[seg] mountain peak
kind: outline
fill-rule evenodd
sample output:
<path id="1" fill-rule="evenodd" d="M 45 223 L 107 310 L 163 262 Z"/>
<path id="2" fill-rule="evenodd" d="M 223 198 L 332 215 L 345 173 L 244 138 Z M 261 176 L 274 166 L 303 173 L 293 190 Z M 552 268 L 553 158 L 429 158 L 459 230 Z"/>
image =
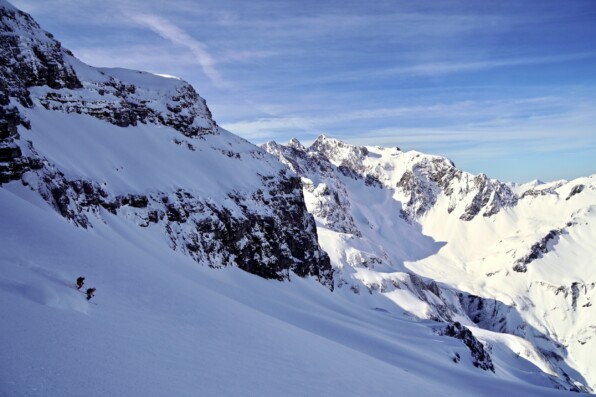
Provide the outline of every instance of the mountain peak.
<path id="1" fill-rule="evenodd" d="M 330 137 L 324 134 L 320 134 L 314 142 L 312 143 L 311 147 L 316 147 L 322 145 L 349 145 L 344 142 L 332 137 Z"/>
<path id="2" fill-rule="evenodd" d="M 291 138 L 288 143 L 288 147 L 303 151 L 305 150 L 305 148 L 299 140 L 295 138 Z"/>
<path id="3" fill-rule="evenodd" d="M 335 138 L 328 137 L 322 134 L 318 137 L 308 149 L 311 152 L 316 152 L 326 157 L 332 163 L 336 165 L 354 164 L 361 161 L 368 153 L 367 147 L 360 146 L 356 146 L 346 143 Z"/>

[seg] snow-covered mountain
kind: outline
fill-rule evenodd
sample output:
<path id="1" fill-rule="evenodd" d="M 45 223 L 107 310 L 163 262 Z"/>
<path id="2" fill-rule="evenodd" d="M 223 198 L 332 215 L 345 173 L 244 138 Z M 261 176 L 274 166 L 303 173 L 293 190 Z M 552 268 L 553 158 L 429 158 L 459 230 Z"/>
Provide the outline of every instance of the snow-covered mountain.
<path id="1" fill-rule="evenodd" d="M 316 217 L 320 243 L 329 254 L 336 272 L 336 287 L 350 289 L 356 293 L 381 294 L 414 316 L 441 321 L 458 321 L 474 330 L 473 334 L 495 349 L 509 349 L 509 354 L 525 358 L 547 372 L 556 375 L 560 382 L 588 389 L 596 385 L 596 374 L 591 357 L 596 351 L 596 322 L 591 301 L 595 298 L 595 238 L 596 176 L 546 184 L 537 182 L 525 185 L 505 184 L 482 175 L 472 175 L 458 169 L 448 159 L 412 151 L 403 153 L 399 148 L 358 147 L 321 135 L 308 149 L 293 138 L 286 146 L 271 142 L 262 146 L 302 177 L 307 207 Z"/>
<path id="2" fill-rule="evenodd" d="M 595 384 L 590 358 L 594 326 L 590 319 L 593 292 L 594 182 L 592 177 L 570 183 L 511 185 L 459 171 L 448 159 L 392 149 L 359 148 L 323 136 L 307 149 L 295 140 L 285 147 L 271 142 L 261 149 L 217 126 L 205 102 L 187 82 L 138 71 L 90 67 L 77 59 L 27 14 L 0 0 L 0 358 L 0 396 L 310 395 L 348 395 L 547 396 L 587 390 Z M 98 294 L 90 302 L 74 286 L 74 280 L 82 274 Z"/>
<path id="3" fill-rule="evenodd" d="M 161 229 L 171 249 L 185 252 L 196 260 L 214 267 L 233 265 L 268 278 L 284 279 L 292 271 L 302 276 L 313 275 L 330 285 L 331 275 L 328 257 L 318 246 L 313 218 L 306 212 L 300 188 L 300 181 L 273 158 L 249 143 L 217 126 L 204 100 L 184 81 L 132 70 L 93 68 L 78 60 L 29 16 L 4 3 L 2 10 L 2 110 L 5 121 L 0 143 L 2 152 L 0 172 L 2 182 L 16 180 L 38 193 L 65 217 L 80 227 L 90 227 L 105 220 L 105 213 L 122 215 L 140 226 Z"/>

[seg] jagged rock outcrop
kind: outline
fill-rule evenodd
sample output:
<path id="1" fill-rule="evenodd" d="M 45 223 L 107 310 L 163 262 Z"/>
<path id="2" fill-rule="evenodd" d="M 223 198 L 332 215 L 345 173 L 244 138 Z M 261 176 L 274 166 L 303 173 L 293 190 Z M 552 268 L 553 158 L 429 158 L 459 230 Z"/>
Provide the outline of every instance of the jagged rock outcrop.
<path id="1" fill-rule="evenodd" d="M 528 264 L 529 264 L 535 260 L 540 258 L 550 250 L 549 246 L 556 244 L 560 236 L 565 233 L 565 229 L 561 228 L 562 229 L 555 229 L 551 230 L 539 241 L 533 244 L 530 248 L 529 253 L 520 258 L 516 260 L 513 270 L 517 272 L 526 272 Z"/>
<path id="2" fill-rule="evenodd" d="M 365 165 L 363 163 L 364 160 L 369 153 L 368 148 L 351 145 L 338 140 L 321 135 L 313 143 L 308 149 L 309 152 L 317 153 L 327 159 L 339 168 L 346 168 L 354 172 L 358 175 L 362 175 L 366 169 Z"/>
<path id="3" fill-rule="evenodd" d="M 451 161 L 443 157 L 427 155 L 416 152 L 403 152 L 397 148 L 392 149 L 359 147 L 322 135 L 307 149 L 299 143 L 283 146 L 271 141 L 262 147 L 276 156 L 301 176 L 312 175 L 317 166 L 326 174 L 335 169 L 337 174 L 363 180 L 367 186 L 390 189 L 394 190 L 401 196 L 402 214 L 411 221 L 425 214 L 436 204 L 441 194 L 449 199 L 448 214 L 456 210 L 461 220 L 470 221 L 480 214 L 487 217 L 497 214 L 501 209 L 517 205 L 518 198 L 508 185 L 489 178 L 483 174 L 475 176 L 457 169 Z"/>
<path id="4" fill-rule="evenodd" d="M 37 23 L 31 16 L 13 7 L 5 2 L 0 3 L 0 34 L 2 38 L 0 46 L 0 69 L 3 91 L 7 93 L 8 97 L 15 98 L 22 105 L 28 107 L 33 105 L 27 88 L 35 86 L 45 86 L 55 89 L 74 89 L 83 87 L 72 67 L 65 59 L 65 55 L 70 54 L 68 50 L 63 49 L 61 45 L 50 33 L 43 31 Z"/>
<path id="5" fill-rule="evenodd" d="M 95 69 L 78 61 L 69 50 L 63 48 L 53 35 L 43 30 L 31 16 L 13 7 L 4 1 L 0 7 L 0 183 L 19 179 L 23 173 L 31 168 L 31 159 L 22 155 L 22 151 L 15 142 L 19 137 L 16 126 L 31 127 L 15 106 L 16 102 L 27 109 L 37 105 L 52 110 L 57 110 L 69 113 L 87 114 L 123 127 L 140 123 L 152 123 L 173 127 L 189 137 L 218 133 L 205 102 L 190 85 L 182 81 L 173 80 L 151 86 L 144 86 L 125 82 L 126 78 L 135 80 L 136 75 L 149 75 L 143 72 L 114 69 Z"/>
<path id="6" fill-rule="evenodd" d="M 30 159 L 22 155 L 22 150 L 16 142 L 19 138 L 17 126 L 30 127 L 28 121 L 20 115 L 15 105 L 19 104 L 30 108 L 33 104 L 28 88 L 35 86 L 46 86 L 52 89 L 73 88 L 80 88 L 81 84 L 73 69 L 63 58 L 67 52 L 51 34 L 42 30 L 32 17 L 3 1 L 0 6 L 0 183 L 19 179 L 24 172 L 30 169 Z"/>
<path id="7" fill-rule="evenodd" d="M 206 133 L 216 133 L 216 125 L 204 100 L 198 96 L 193 87 L 181 80 L 165 79 L 143 80 L 144 84 L 134 84 L 135 80 L 150 75 L 150 73 L 120 69 L 93 68 L 80 62 L 49 33 L 45 31 L 27 14 L 3 2 L 0 8 L 1 61 L 0 70 L 2 83 L 9 97 L 15 98 L 22 106 L 30 107 L 37 103 L 47 109 L 63 111 L 69 113 L 88 114 L 122 127 L 144 123 L 159 124 L 175 128 L 187 136 L 199 136 Z"/>
<path id="8" fill-rule="evenodd" d="M 31 160 L 23 156 L 22 151 L 17 142 L 19 137 L 17 126 L 21 125 L 25 127 L 30 125 L 20 115 L 16 107 L 10 105 L 8 97 L 4 97 L 4 91 L 0 96 L 0 184 L 19 179 L 23 173 L 31 168 Z"/>
<path id="9" fill-rule="evenodd" d="M 460 323 L 456 321 L 446 326 L 442 333 L 444 335 L 462 340 L 463 342 L 470 351 L 472 358 L 472 364 L 476 367 L 486 371 L 496 372 L 491 357 L 486 350 L 483 344 L 476 338 L 474 336 L 471 331 Z"/>
<path id="10" fill-rule="evenodd" d="M 188 83 L 176 78 L 167 78 L 144 72 L 121 69 L 93 68 L 77 59 L 27 14 L 0 0 L 0 172 L 0 184 L 18 181 L 36 192 L 74 225 L 87 229 L 113 215 L 125 218 L 141 227 L 159 228 L 172 249 L 186 254 L 200 263 L 214 267 L 235 266 L 265 278 L 288 279 L 292 271 L 299 276 L 313 276 L 332 290 L 333 274 L 328 257 L 318 244 L 314 219 L 306 210 L 299 178 L 291 174 L 266 153 L 218 127 L 205 102 Z M 144 189 L 135 181 L 124 182 L 125 175 L 109 176 L 124 169 L 136 167 L 141 160 L 127 159 L 143 147 L 129 147 L 110 155 L 109 163 L 126 164 L 115 166 L 115 171 L 100 171 L 106 179 L 94 179 L 95 171 L 76 162 L 82 160 L 54 157 L 56 152 L 47 153 L 37 145 L 39 137 L 53 133 L 52 127 L 38 121 L 31 123 L 29 118 L 44 120 L 47 111 L 90 116 L 118 127 L 149 125 L 169 127 L 181 135 L 168 141 L 180 146 L 175 155 L 187 158 L 207 158 L 202 169 L 193 168 L 197 161 L 187 164 L 187 172 L 206 174 L 214 171 L 218 161 L 227 164 L 215 178 L 221 179 L 211 187 L 189 181 L 187 185 Z M 154 164 L 149 152 L 143 172 L 156 173 L 160 167 L 174 167 L 175 157 Z M 115 134 L 116 128 L 90 123 L 96 131 L 72 131 L 71 134 Z M 234 180 L 234 166 L 255 171 L 245 173 L 254 184 Z M 25 140 L 19 132 L 19 128 L 30 129 Z M 75 166 L 67 169 L 59 164 L 73 162 Z M 168 186 L 168 177 L 158 186 Z M 184 151 L 193 152 L 195 157 L 189 157 Z M 171 170 L 171 176 L 183 170 Z"/>
<path id="11" fill-rule="evenodd" d="M 82 90 L 50 90 L 45 87 L 37 87 L 31 90 L 34 102 L 50 110 L 62 111 L 68 113 L 87 114 L 121 127 L 135 126 L 139 123 L 148 123 L 169 126 L 181 132 L 188 138 L 217 133 L 216 125 L 204 100 L 198 96 L 193 87 L 180 81 L 176 81 L 172 84 L 166 84 L 154 86 L 145 86 L 128 83 L 124 79 L 128 78 L 134 81 L 135 75 L 146 76 L 151 74 L 143 72 L 108 69 L 97 69 L 90 81 L 82 80 Z M 85 69 L 87 65 L 77 65 L 78 69 Z"/>
<path id="12" fill-rule="evenodd" d="M 350 211 L 350 204 L 345 184 L 341 182 L 337 174 L 339 168 L 330 162 L 328 158 L 316 152 L 306 152 L 304 147 L 297 140 L 293 140 L 287 148 L 272 141 L 262 146 L 266 151 L 274 155 L 302 178 L 303 186 L 305 193 L 310 193 L 314 199 L 309 211 L 329 228 L 334 231 L 361 236 L 360 232 L 356 227 Z"/>
<path id="13" fill-rule="evenodd" d="M 586 185 L 580 184 L 575 186 L 574 186 L 567 197 L 566 196 L 566 200 L 570 200 L 569 199 L 577 194 L 581 193 L 584 190 L 585 186 Z"/>
<path id="14" fill-rule="evenodd" d="M 499 212 L 502 208 L 513 206 L 517 203 L 517 197 L 508 186 L 497 181 L 490 180 L 484 173 L 474 177 L 471 191 L 473 195 L 471 202 L 465 207 L 465 213 L 459 217 L 466 222 L 471 220 L 483 210 L 483 216 L 489 216 L 494 215 Z"/>

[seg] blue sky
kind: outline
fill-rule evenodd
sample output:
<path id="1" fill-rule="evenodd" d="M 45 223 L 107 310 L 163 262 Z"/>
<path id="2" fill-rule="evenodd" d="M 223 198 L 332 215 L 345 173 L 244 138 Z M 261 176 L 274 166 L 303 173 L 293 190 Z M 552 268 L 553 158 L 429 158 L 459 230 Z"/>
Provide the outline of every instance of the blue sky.
<path id="1" fill-rule="evenodd" d="M 45 29 L 50 31 L 81 59 L 95 66 L 119 66 L 179 76 L 191 83 L 207 101 L 218 124 L 258 144 L 272 139 L 283 143 L 295 136 L 307 145 L 322 133 L 356 144 L 392 146 L 448 156 L 462 169 L 507 181 L 570 179 L 596 173 L 596 0 L 487 1 L 395 1 L 179 0 L 12 0 L 13 4 L 34 16 Z"/>

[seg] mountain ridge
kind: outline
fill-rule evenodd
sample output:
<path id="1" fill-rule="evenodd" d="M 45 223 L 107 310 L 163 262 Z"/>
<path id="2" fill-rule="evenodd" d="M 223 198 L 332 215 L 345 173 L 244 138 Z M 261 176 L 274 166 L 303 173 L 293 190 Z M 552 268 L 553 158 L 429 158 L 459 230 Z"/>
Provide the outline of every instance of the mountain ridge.
<path id="1" fill-rule="evenodd" d="M 286 146 L 273 142 L 264 143 L 263 148 L 275 155 L 302 178 L 308 210 L 316 217 L 320 243 L 330 255 L 332 264 L 337 270 L 338 288 L 348 288 L 358 295 L 367 292 L 385 296 L 417 317 L 446 321 L 461 321 L 482 335 L 483 330 L 522 337 L 534 345 L 526 348 L 526 358 L 539 365 L 546 365 L 566 383 L 583 377 L 572 368 L 577 365 L 584 369 L 581 374 L 592 374 L 586 338 L 593 338 L 595 325 L 590 320 L 591 301 L 594 297 L 592 246 L 584 237 L 594 234 L 592 210 L 596 202 L 594 176 L 563 182 L 519 185 L 507 184 L 459 170 L 448 159 L 413 151 L 405 153 L 396 148 L 358 147 L 322 135 L 308 148 L 293 139 Z M 570 261 L 567 268 L 554 269 L 561 255 Z M 569 345 L 573 354 L 583 357 L 580 362 L 567 358 Z M 568 322 L 568 310 L 576 313 L 573 325 Z M 545 323 L 540 319 L 550 315 L 558 320 Z M 484 334 L 490 341 L 496 336 Z"/>

